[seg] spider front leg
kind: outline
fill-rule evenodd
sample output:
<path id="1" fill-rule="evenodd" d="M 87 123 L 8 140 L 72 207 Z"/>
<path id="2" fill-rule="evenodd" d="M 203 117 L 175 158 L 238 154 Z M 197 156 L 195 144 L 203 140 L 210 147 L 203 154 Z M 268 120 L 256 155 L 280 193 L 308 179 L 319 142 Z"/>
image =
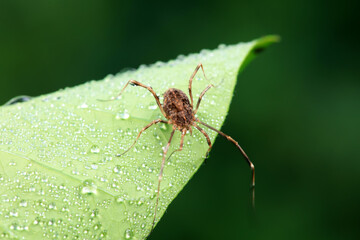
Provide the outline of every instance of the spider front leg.
<path id="1" fill-rule="evenodd" d="M 214 87 L 214 86 L 213 84 L 209 84 L 201 93 L 197 102 L 196 109 L 194 111 L 194 115 L 197 113 L 200 103 L 202 99 L 202 98 L 205 94 L 210 88 Z"/>
<path id="2" fill-rule="evenodd" d="M 164 123 L 168 123 L 168 121 L 165 121 L 161 119 L 156 119 L 158 120 L 154 120 L 143 128 L 141 130 L 138 135 L 136 139 L 130 147 L 124 152 L 120 154 L 115 155 L 118 157 L 119 157 L 123 155 L 129 151 L 136 143 L 137 141 L 140 137 L 143 132 L 147 129 L 153 125 L 161 122 Z"/>
<path id="3" fill-rule="evenodd" d="M 129 80 L 125 85 L 118 95 L 109 100 L 100 100 L 99 98 L 99 101 L 111 101 L 119 98 L 124 91 L 125 89 L 129 84 L 133 86 L 139 86 L 145 88 L 149 91 L 151 92 L 155 99 L 157 104 L 161 111 L 164 116 L 166 116 L 166 114 L 160 102 L 159 98 L 155 92 L 152 88 L 151 86 L 148 86 L 141 83 L 135 80 Z"/>
<path id="4" fill-rule="evenodd" d="M 198 71 L 201 66 L 201 70 L 202 69 L 205 79 L 207 79 L 206 77 L 202 63 L 199 63 L 195 69 L 189 80 L 189 85 L 188 90 L 189 88 L 189 94 L 191 103 L 191 107 L 193 107 L 193 103 L 192 88 L 192 81 L 194 77 Z"/>

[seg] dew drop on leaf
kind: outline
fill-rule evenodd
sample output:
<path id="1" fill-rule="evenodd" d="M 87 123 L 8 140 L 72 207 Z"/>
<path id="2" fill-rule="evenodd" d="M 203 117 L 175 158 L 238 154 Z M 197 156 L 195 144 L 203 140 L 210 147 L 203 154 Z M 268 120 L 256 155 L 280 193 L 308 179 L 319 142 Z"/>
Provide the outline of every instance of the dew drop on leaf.
<path id="1" fill-rule="evenodd" d="M 115 116 L 115 118 L 119 120 L 119 119 L 124 120 L 128 119 L 130 116 L 130 115 L 126 109 L 125 111 L 121 113 L 117 113 Z"/>
<path id="2" fill-rule="evenodd" d="M 116 165 L 113 170 L 115 174 L 116 173 L 120 173 L 121 170 L 121 166 L 120 165 Z"/>
<path id="3" fill-rule="evenodd" d="M 97 194 L 97 187 L 94 182 L 95 181 L 89 180 L 85 180 L 81 186 L 80 187 L 80 193 L 84 195 L 88 195 Z"/>
<path id="4" fill-rule="evenodd" d="M 133 235 L 133 231 L 130 229 L 126 229 L 125 234 L 125 239 L 132 239 Z"/>
<path id="5" fill-rule="evenodd" d="M 23 207 L 27 207 L 28 204 L 26 200 L 21 200 L 19 204 L 19 206 Z"/>
<path id="6" fill-rule="evenodd" d="M 91 153 L 95 153 L 95 154 L 100 152 L 100 147 L 96 145 L 93 145 L 93 147 L 92 145 L 90 149 Z"/>
<path id="7" fill-rule="evenodd" d="M 119 204 L 125 203 L 124 202 L 125 200 L 123 196 L 116 196 L 115 198 L 115 202 Z"/>
<path id="8" fill-rule="evenodd" d="M 155 103 L 153 103 L 149 105 L 148 108 L 148 109 L 153 110 L 157 109 L 158 105 Z"/>
<path id="9" fill-rule="evenodd" d="M 82 104 L 78 106 L 78 108 L 83 109 L 89 108 L 87 107 L 89 106 L 85 103 L 82 103 Z"/>

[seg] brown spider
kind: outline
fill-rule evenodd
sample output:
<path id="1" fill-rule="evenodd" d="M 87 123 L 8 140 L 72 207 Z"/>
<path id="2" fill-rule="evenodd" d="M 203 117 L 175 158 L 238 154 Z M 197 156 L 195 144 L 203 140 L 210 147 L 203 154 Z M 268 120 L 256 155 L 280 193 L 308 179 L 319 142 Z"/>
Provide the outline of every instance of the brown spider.
<path id="1" fill-rule="evenodd" d="M 123 92 L 128 85 L 139 86 L 147 89 L 152 93 L 162 113 L 167 120 L 158 119 L 154 120 L 143 128 L 139 133 L 133 144 L 123 153 L 116 156 L 120 156 L 128 152 L 135 144 L 143 132 L 151 126 L 158 123 L 162 123 L 171 124 L 173 129 L 170 135 L 170 137 L 166 146 L 163 150 L 163 154 L 161 168 L 158 179 L 158 183 L 157 196 L 153 221 L 151 231 L 153 230 L 155 223 L 159 199 L 160 187 L 163 175 L 163 171 L 165 163 L 166 155 L 176 129 L 181 132 L 180 148 L 172 152 L 181 151 L 183 148 L 184 138 L 188 130 L 192 135 L 192 127 L 194 127 L 200 131 L 205 137 L 209 146 L 205 158 L 208 157 L 209 151 L 211 150 L 212 146 L 209 136 L 202 128 L 197 125 L 197 122 L 205 126 L 223 136 L 236 145 L 250 166 L 252 173 L 252 203 L 254 207 L 254 203 L 255 170 L 253 164 L 239 144 L 232 138 L 228 135 L 212 127 L 195 117 L 196 114 L 203 96 L 214 85 L 210 84 L 201 92 L 194 111 L 193 106 L 192 85 L 192 81 L 201 66 L 205 78 L 206 78 L 203 66 L 200 62 L 189 79 L 189 92 L 190 100 L 184 92 L 175 88 L 168 89 L 164 94 L 163 104 L 161 104 L 159 98 L 152 88 L 141 83 L 135 80 L 129 80 L 116 98 L 112 99 L 117 99 Z"/>

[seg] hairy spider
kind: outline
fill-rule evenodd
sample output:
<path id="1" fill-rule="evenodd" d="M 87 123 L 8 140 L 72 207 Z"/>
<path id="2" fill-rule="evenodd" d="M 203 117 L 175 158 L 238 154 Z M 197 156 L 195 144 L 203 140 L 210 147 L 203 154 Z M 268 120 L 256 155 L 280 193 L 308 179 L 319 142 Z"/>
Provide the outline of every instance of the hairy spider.
<path id="1" fill-rule="evenodd" d="M 189 80 L 189 92 L 190 100 L 184 92 L 175 88 L 168 89 L 164 94 L 163 104 L 161 104 L 159 98 L 151 86 L 147 86 L 135 80 L 129 80 L 125 85 L 117 97 L 112 99 L 117 99 L 123 92 L 128 85 L 139 86 L 147 89 L 152 93 L 161 112 L 167 120 L 158 119 L 154 120 L 143 128 L 139 132 L 135 141 L 126 151 L 116 156 L 120 156 L 128 152 L 136 143 L 143 132 L 151 126 L 158 123 L 164 123 L 172 125 L 172 130 L 170 137 L 166 146 L 163 150 L 161 169 L 158 178 L 158 182 L 157 195 L 154 216 L 151 231 L 153 230 L 155 223 L 159 199 L 160 190 L 160 186 L 162 179 L 166 156 L 176 129 L 181 132 L 180 148 L 172 152 L 181 151 L 183 148 L 184 138 L 188 130 L 192 134 L 192 127 L 194 127 L 200 131 L 205 137 L 209 146 L 205 158 L 207 157 L 212 147 L 211 141 L 208 135 L 197 123 L 205 126 L 223 136 L 234 144 L 235 144 L 250 166 L 252 173 L 252 203 L 254 207 L 255 167 L 239 144 L 233 138 L 196 118 L 195 115 L 197 112 L 202 98 L 209 89 L 214 86 L 210 84 L 202 91 L 197 102 L 195 109 L 193 105 L 192 84 L 193 79 L 201 66 L 205 79 L 206 77 L 202 63 L 199 63 L 192 74 Z"/>

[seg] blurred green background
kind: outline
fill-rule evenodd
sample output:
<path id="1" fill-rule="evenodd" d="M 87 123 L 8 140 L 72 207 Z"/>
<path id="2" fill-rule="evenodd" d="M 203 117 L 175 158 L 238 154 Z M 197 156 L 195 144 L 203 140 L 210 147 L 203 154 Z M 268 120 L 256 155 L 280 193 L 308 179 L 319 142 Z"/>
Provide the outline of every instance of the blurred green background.
<path id="1" fill-rule="evenodd" d="M 267 34 L 279 34 L 282 38 L 281 43 L 273 45 L 247 67 L 240 76 L 229 114 L 222 130 L 238 140 L 255 164 L 257 172 L 256 207 L 256 218 L 252 219 L 248 190 L 250 175 L 248 167 L 234 146 L 222 138 L 218 138 L 209 159 L 170 206 L 167 212 L 149 239 L 360 239 L 360 128 L 359 29 L 360 23 L 358 15 L 359 2 L 341 1 L 287 1 L 283 0 L 245 1 L 107 1 L 101 0 L 73 1 L 34 1 L 0 0 L 0 103 L 4 103 L 14 96 L 23 95 L 37 96 L 69 86 L 74 86 L 93 79 L 101 79 L 109 73 L 114 74 L 125 68 L 136 68 L 141 64 L 170 60 L 181 54 L 193 53 L 205 48 L 210 49 L 216 48 L 220 43 L 231 44 L 254 39 Z"/>

